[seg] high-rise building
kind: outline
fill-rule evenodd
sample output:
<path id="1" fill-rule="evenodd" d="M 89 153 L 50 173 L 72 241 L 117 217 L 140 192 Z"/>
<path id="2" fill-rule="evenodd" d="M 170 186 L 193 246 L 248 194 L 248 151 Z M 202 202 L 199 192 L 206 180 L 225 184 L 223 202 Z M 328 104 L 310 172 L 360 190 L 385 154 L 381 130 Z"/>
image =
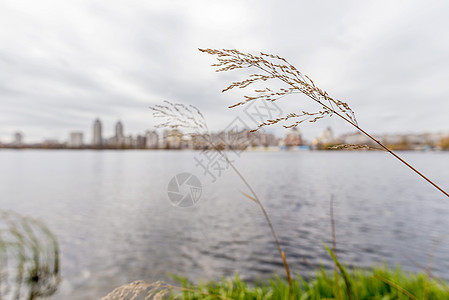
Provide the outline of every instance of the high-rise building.
<path id="1" fill-rule="evenodd" d="M 83 133 L 81 132 L 71 132 L 70 135 L 68 145 L 68 147 L 73 148 L 79 148 L 83 146 Z"/>
<path id="2" fill-rule="evenodd" d="M 134 142 L 133 147 L 137 149 L 144 149 L 146 144 L 145 136 L 139 135 L 137 135 L 136 139 L 132 142 Z"/>
<path id="3" fill-rule="evenodd" d="M 20 132 L 16 132 L 15 134 L 14 132 L 13 140 L 13 144 L 16 146 L 21 146 L 23 143 L 23 134 Z"/>
<path id="4" fill-rule="evenodd" d="M 115 126 L 115 135 L 116 145 L 119 146 L 123 145 L 125 139 L 123 131 L 123 124 L 119 121 L 118 121 Z"/>
<path id="5" fill-rule="evenodd" d="M 102 132 L 102 125 L 100 120 L 98 119 L 96 119 L 93 126 L 93 136 L 92 145 L 96 147 L 101 147 L 103 143 Z"/>
<path id="6" fill-rule="evenodd" d="M 262 133 L 260 136 L 260 145 L 266 147 L 273 146 L 277 146 L 278 142 L 278 141 L 275 135 L 273 134 L 266 133 Z"/>
<path id="7" fill-rule="evenodd" d="M 168 144 L 168 140 L 169 130 L 167 129 L 165 129 L 162 134 L 162 147 L 163 149 L 167 149 L 169 148 Z"/>
<path id="8" fill-rule="evenodd" d="M 124 139 L 124 143 L 125 147 L 129 148 L 133 146 L 133 143 L 134 139 L 132 135 L 128 135 L 130 136 L 126 136 Z"/>
<path id="9" fill-rule="evenodd" d="M 167 138 L 167 144 L 169 149 L 180 149 L 181 147 L 183 135 L 180 131 L 176 129 L 171 129 L 167 134 L 166 140 Z"/>
<path id="10" fill-rule="evenodd" d="M 334 135 L 332 129 L 329 127 L 327 127 L 320 135 L 319 137 L 319 141 L 324 144 L 326 144 L 334 142 Z"/>
<path id="11" fill-rule="evenodd" d="M 302 136 L 301 131 L 297 128 L 292 128 L 287 134 L 284 140 L 286 146 L 288 147 L 292 147 L 304 145 L 303 144 Z"/>
<path id="12" fill-rule="evenodd" d="M 159 137 L 157 132 L 155 131 L 146 131 L 145 135 L 146 139 L 146 148 L 153 149 L 154 149 L 158 148 L 159 144 Z"/>

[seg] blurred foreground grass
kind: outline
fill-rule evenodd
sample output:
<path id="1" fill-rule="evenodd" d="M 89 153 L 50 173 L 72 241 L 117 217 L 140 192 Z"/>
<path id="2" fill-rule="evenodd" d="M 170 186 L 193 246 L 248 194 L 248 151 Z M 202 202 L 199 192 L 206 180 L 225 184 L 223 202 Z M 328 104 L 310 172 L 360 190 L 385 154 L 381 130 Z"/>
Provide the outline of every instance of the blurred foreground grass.
<path id="1" fill-rule="evenodd" d="M 426 273 L 407 273 L 398 267 L 392 270 L 385 266 L 366 271 L 360 270 L 347 271 L 349 283 L 349 291 L 344 279 L 340 276 L 336 277 L 334 273 L 330 273 L 320 269 L 314 278 L 305 279 L 298 275 L 293 281 L 292 293 L 290 297 L 289 286 L 287 282 L 278 278 L 272 280 L 267 283 L 257 283 L 253 286 L 248 285 L 237 276 L 233 279 L 223 279 L 219 282 L 211 282 L 194 286 L 185 279 L 177 278 L 181 283 L 184 290 L 178 293 L 172 291 L 171 298 L 176 299 L 284 299 L 386 299 L 449 299 L 449 288 L 446 282 L 428 277 Z"/>
<path id="2" fill-rule="evenodd" d="M 59 246 L 56 238 L 44 223 L 36 219 L 18 214 L 14 212 L 0 209 L 0 299 L 34 299 L 52 296 L 56 291 L 60 282 L 59 265 Z"/>
<path id="3" fill-rule="evenodd" d="M 368 270 L 355 269 L 351 270 L 343 267 L 330 272 L 323 269 L 317 270 L 315 276 L 308 278 L 304 278 L 298 275 L 292 281 L 292 288 L 291 292 L 287 281 L 278 277 L 268 281 L 258 282 L 250 285 L 236 275 L 233 279 L 223 279 L 219 281 L 212 281 L 195 285 L 183 277 L 173 277 L 181 286 L 176 286 L 159 281 L 151 283 L 146 283 L 142 281 L 138 281 L 119 287 L 102 299 L 190 299 L 252 299 L 256 300 L 269 299 L 289 300 L 294 299 L 380 299 L 384 300 L 393 299 L 449 299 L 449 287 L 447 283 L 437 278 L 433 278 L 426 273 L 409 273 L 402 270 L 399 266 L 393 269 L 386 265 Z"/>

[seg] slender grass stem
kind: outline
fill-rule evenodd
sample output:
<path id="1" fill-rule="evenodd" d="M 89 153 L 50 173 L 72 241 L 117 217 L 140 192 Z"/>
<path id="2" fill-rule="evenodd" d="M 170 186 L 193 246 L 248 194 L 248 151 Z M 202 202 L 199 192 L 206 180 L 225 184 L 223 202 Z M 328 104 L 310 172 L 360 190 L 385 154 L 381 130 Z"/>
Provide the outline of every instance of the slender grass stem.
<path id="1" fill-rule="evenodd" d="M 433 186 L 447 197 L 449 198 L 449 193 L 444 190 L 434 182 L 419 171 L 398 155 L 378 140 L 364 130 L 358 126 L 357 122 L 352 121 L 334 109 L 330 101 L 330 106 L 324 103 L 318 99 L 314 98 L 314 94 L 306 93 L 307 96 L 318 103 L 323 107 L 326 108 L 334 114 L 338 116 L 351 125 L 381 147 L 388 152 L 397 159 Z M 259 69 L 272 75 L 294 88 L 299 90 L 299 88 L 293 83 L 286 79 L 282 77 L 277 76 L 272 72 L 269 71 L 265 68 L 255 65 Z"/>
<path id="2" fill-rule="evenodd" d="M 224 92 L 234 88 L 245 88 L 257 82 L 264 82 L 272 79 L 276 79 L 281 81 L 291 88 L 281 88 L 276 90 L 272 90 L 268 88 L 261 90 L 255 89 L 256 96 L 245 96 L 245 100 L 229 107 L 235 107 L 257 99 L 261 99 L 267 101 L 275 101 L 287 95 L 299 92 L 304 94 L 320 105 L 322 109 L 312 113 L 304 111 L 300 114 L 292 113 L 287 116 L 267 121 L 259 125 L 258 128 L 268 125 L 272 125 L 293 118 L 299 118 L 300 120 L 289 126 L 283 126 L 288 128 L 294 127 L 307 120 L 314 122 L 326 116 L 336 115 L 351 125 L 397 159 L 447 197 L 449 198 L 449 193 L 442 188 L 390 149 L 359 126 L 354 113 L 347 103 L 332 98 L 324 91 L 317 87 L 311 79 L 301 73 L 285 59 L 277 55 L 262 53 L 258 56 L 247 53 L 243 53 L 235 49 L 225 49 L 221 50 L 211 49 L 198 49 L 202 52 L 218 56 L 218 63 L 211 65 L 217 67 L 216 72 L 221 72 L 252 67 L 260 70 L 263 74 L 253 74 L 243 81 L 234 82 L 222 91 Z"/>
<path id="3" fill-rule="evenodd" d="M 289 266 L 284 252 L 281 247 L 281 245 L 278 238 L 273 225 L 269 216 L 262 203 L 258 197 L 254 190 L 245 178 L 241 173 L 228 158 L 226 154 L 224 153 L 217 147 L 211 143 L 212 147 L 222 156 L 247 187 L 253 196 L 252 197 L 244 193 L 242 194 L 244 195 L 252 200 L 257 203 L 262 212 L 269 227 L 278 250 L 281 256 L 286 273 L 287 278 L 289 285 L 291 291 L 292 288 L 292 281 Z"/>
<path id="4" fill-rule="evenodd" d="M 165 100 L 165 105 L 158 105 L 149 108 L 153 111 L 153 116 L 159 118 L 164 118 L 166 121 L 159 125 L 158 127 L 178 128 L 179 127 L 195 131 L 189 135 L 196 138 L 199 137 L 203 139 L 206 145 L 218 153 L 233 170 L 242 181 L 248 189 L 252 196 L 242 193 L 244 195 L 255 202 L 259 206 L 270 229 L 278 251 L 282 259 L 290 289 L 292 291 L 292 281 L 290 271 L 285 254 L 281 247 L 280 243 L 269 216 L 258 196 L 252 187 L 243 175 L 228 158 L 226 154 L 218 146 L 212 143 L 207 125 L 203 116 L 197 108 L 191 105 L 188 107 L 183 104 L 175 104 Z"/>
<path id="5" fill-rule="evenodd" d="M 447 197 L 449 198 L 449 193 L 444 190 L 433 181 L 423 174 L 394 152 L 378 140 L 361 128 L 356 124 L 349 120 L 339 113 L 334 110 L 333 112 L 338 116 L 340 117 L 353 126 L 358 130 L 369 138 L 385 150 L 413 171 L 442 193 Z"/>

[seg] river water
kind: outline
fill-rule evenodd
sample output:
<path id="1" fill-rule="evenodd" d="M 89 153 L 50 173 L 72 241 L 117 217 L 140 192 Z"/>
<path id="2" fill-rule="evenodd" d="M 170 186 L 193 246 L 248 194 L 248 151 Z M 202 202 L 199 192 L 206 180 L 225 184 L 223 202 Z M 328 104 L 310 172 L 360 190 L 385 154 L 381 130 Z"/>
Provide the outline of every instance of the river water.
<path id="1" fill-rule="evenodd" d="M 61 274 L 63 279 L 53 299 L 95 299 L 105 295 L 117 286 L 139 279 L 147 281 L 163 280 L 171 281 L 170 273 L 184 276 L 195 282 L 239 273 L 242 278 L 251 281 L 284 274 L 283 266 L 265 219 L 256 203 L 241 194 L 250 192 L 233 170 L 224 166 L 220 174 L 215 170 L 215 180 L 197 164 L 203 158 L 199 152 L 181 151 L 133 151 L 1 150 L 0 155 L 0 208 L 42 219 L 58 238 L 61 251 Z M 270 216 L 293 273 L 310 275 L 319 264 L 331 269 L 332 263 L 322 243 L 332 244 L 329 200 L 333 197 L 338 257 L 347 265 L 365 267 L 387 263 L 392 266 L 399 264 L 407 271 L 420 271 L 420 265 L 426 265 L 433 245 L 449 232 L 449 200 L 385 152 L 300 152 L 247 152 L 233 158 L 234 164 L 254 189 Z M 449 152 L 405 152 L 400 154 L 445 189 L 449 191 Z M 173 206 L 167 194 L 168 185 L 173 176 L 185 172 L 195 175 L 202 184 L 201 196 L 195 206 L 184 208 Z M 449 280 L 449 241 L 444 238 L 434 254 L 433 273 Z"/>

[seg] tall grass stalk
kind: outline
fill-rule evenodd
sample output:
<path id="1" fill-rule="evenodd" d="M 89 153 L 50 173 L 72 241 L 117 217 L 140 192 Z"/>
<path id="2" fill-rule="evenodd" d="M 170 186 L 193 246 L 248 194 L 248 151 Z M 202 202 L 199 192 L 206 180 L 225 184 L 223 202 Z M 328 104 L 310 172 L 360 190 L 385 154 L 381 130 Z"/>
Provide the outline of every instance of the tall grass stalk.
<path id="1" fill-rule="evenodd" d="M 260 124 L 258 128 L 289 120 L 294 122 L 288 125 L 283 126 L 287 128 L 295 127 L 305 121 L 314 122 L 327 116 L 335 115 L 339 117 L 362 133 L 413 171 L 442 193 L 449 198 L 449 194 L 433 181 L 427 177 L 382 143 L 364 130 L 359 126 L 354 113 L 347 103 L 340 101 L 329 96 L 327 92 L 317 87 L 313 81 L 306 75 L 304 75 L 292 65 L 284 58 L 276 55 L 260 52 L 260 56 L 241 52 L 235 49 L 225 49 L 221 50 L 213 49 L 199 49 L 200 51 L 217 57 L 218 62 L 211 66 L 216 67 L 216 72 L 223 72 L 238 69 L 254 68 L 260 72 L 252 74 L 247 78 L 243 80 L 234 82 L 224 89 L 223 93 L 234 88 L 239 88 L 243 89 L 256 83 L 261 83 L 272 80 L 277 80 L 285 84 L 285 87 L 273 89 L 268 87 L 261 89 L 254 89 L 254 95 L 248 95 L 244 96 L 244 100 L 233 105 L 230 108 L 245 104 L 258 99 L 262 99 L 268 101 L 275 101 L 288 95 L 293 94 L 304 94 L 315 102 L 320 106 L 320 110 L 312 112 L 302 111 L 299 113 L 291 113 L 283 117 L 271 120 L 267 120 Z"/>
<path id="2" fill-rule="evenodd" d="M 153 117 L 164 120 L 156 127 L 162 127 L 176 129 L 181 128 L 189 131 L 186 133 L 195 139 L 201 138 L 202 142 L 203 142 L 214 151 L 217 151 L 220 156 L 224 159 L 242 181 L 251 193 L 251 195 L 241 192 L 246 197 L 255 202 L 259 207 L 264 216 L 266 222 L 269 227 L 277 248 L 282 260 L 290 288 L 292 283 L 289 266 L 284 251 L 283 251 L 274 227 L 266 210 L 256 193 L 252 187 L 243 175 L 235 166 L 225 153 L 220 148 L 220 146 L 213 143 L 211 137 L 207 124 L 203 115 L 198 108 L 192 105 L 187 106 L 180 103 L 172 103 L 168 101 L 165 101 L 165 105 L 156 105 L 149 108 L 153 111 Z"/>

